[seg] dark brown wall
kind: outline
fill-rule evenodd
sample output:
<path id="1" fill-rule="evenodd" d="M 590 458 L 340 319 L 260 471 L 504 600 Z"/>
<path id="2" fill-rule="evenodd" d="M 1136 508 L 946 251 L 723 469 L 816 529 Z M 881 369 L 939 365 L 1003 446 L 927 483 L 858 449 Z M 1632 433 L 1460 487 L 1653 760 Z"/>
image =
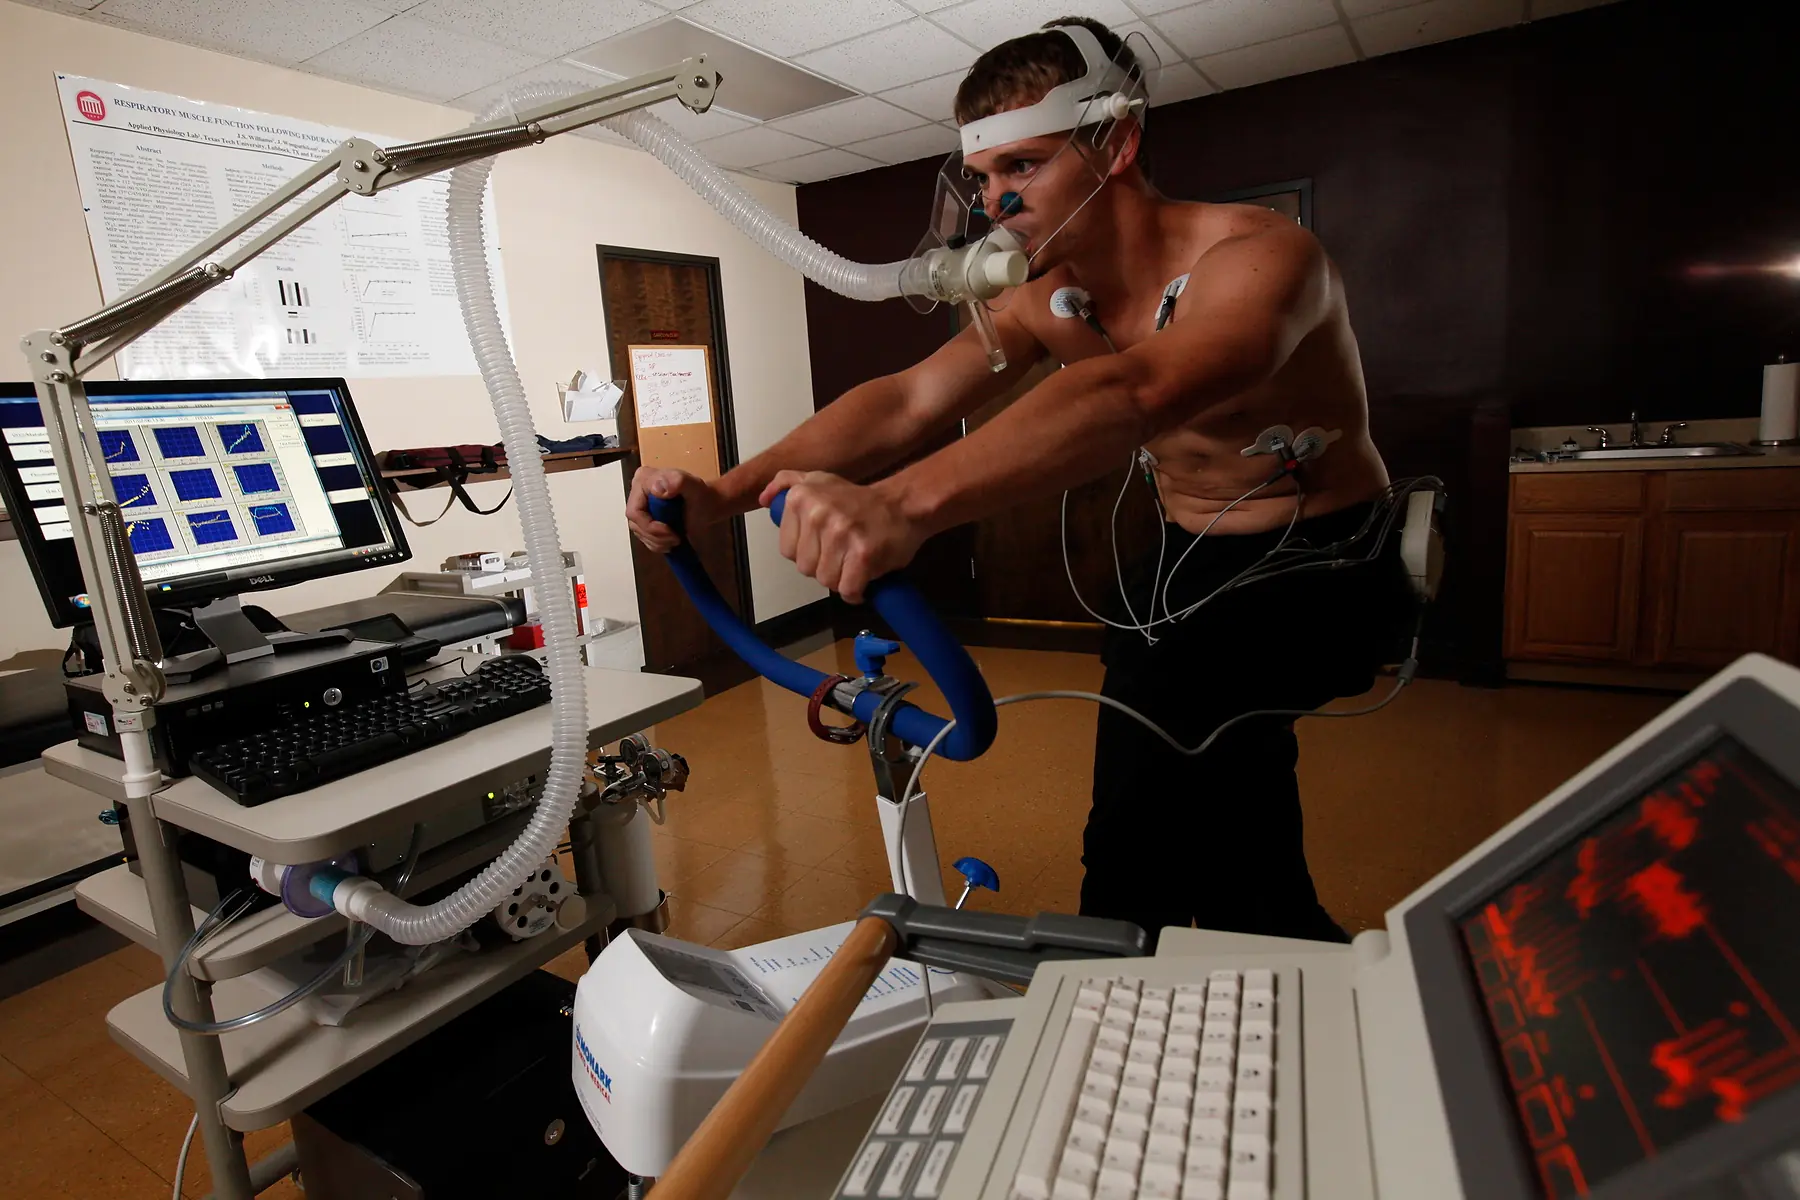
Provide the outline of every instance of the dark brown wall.
<path id="1" fill-rule="evenodd" d="M 1498 660 L 1507 426 L 1621 420 L 1634 406 L 1650 417 L 1743 416 L 1756 412 L 1760 364 L 1800 348 L 1800 282 L 1772 276 L 1695 281 L 1685 271 L 1694 262 L 1746 263 L 1800 258 L 1800 157 L 1789 150 L 1797 90 L 1785 58 L 1800 32 L 1799 5 L 1728 6 L 1696 0 L 1626 0 L 1612 6 L 1153 110 L 1148 135 L 1153 179 L 1171 197 L 1198 198 L 1293 178 L 1312 178 L 1316 231 L 1342 270 L 1363 355 L 1376 437 L 1396 474 L 1441 473 L 1454 489 L 1453 555 L 1432 643 L 1439 661 L 1468 676 L 1489 673 Z M 936 160 L 809 185 L 798 190 L 801 227 L 829 246 L 865 260 L 908 255 L 924 222 Z M 919 317 L 899 302 L 860 306 L 807 287 L 815 403 L 821 406 L 860 380 L 913 363 L 943 340 L 944 316 Z"/>

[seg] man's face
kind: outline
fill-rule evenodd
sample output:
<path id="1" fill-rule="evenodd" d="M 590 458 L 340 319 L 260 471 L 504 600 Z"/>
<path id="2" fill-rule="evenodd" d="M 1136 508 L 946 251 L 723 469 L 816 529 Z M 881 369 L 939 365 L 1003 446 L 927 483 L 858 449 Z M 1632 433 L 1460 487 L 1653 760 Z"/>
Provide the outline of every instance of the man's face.
<path id="1" fill-rule="evenodd" d="M 1077 224 L 1069 220 L 1103 182 L 1105 176 L 1066 132 L 1010 143 L 967 156 L 963 167 L 979 187 L 983 208 L 989 219 L 1005 227 L 1019 238 L 1037 276 L 1064 259 L 1079 240 Z M 1020 203 L 1003 213 L 1001 200 L 1008 193 L 1017 193 Z"/>

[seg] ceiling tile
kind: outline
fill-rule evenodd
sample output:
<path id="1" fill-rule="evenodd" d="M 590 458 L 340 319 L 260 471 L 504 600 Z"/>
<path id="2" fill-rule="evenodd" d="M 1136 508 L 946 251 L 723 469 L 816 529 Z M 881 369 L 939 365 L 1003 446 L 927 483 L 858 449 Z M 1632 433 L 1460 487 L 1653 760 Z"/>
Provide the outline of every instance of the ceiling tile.
<path id="1" fill-rule="evenodd" d="M 1116 27 L 1114 32 L 1123 38 L 1129 38 L 1133 33 L 1147 42 L 1156 59 L 1155 68 L 1168 67 L 1183 61 L 1184 56 L 1169 43 L 1160 32 L 1144 22 L 1140 21 Z M 1133 50 L 1141 50 L 1141 44 L 1133 42 Z"/>
<path id="2" fill-rule="evenodd" d="M 1615 2 L 1617 0 L 1528 0 L 1528 15 L 1534 19 L 1559 15 Z"/>
<path id="3" fill-rule="evenodd" d="M 932 121 L 951 121 L 954 116 L 954 97 L 968 71 L 963 69 L 884 92 L 881 98 Z"/>
<path id="4" fill-rule="evenodd" d="M 510 89 L 533 84 L 567 84 L 577 88 L 593 88 L 615 81 L 614 77 L 586 68 L 557 61 L 552 61 L 531 68 L 501 81 L 466 93 L 451 100 L 452 106 L 476 114 L 484 113 L 489 105 L 504 96 Z M 517 107 L 530 107 L 541 101 L 529 100 Z"/>
<path id="5" fill-rule="evenodd" d="M 1151 106 L 1173 103 L 1213 93 L 1215 89 L 1190 65 L 1180 63 L 1155 72 L 1150 81 Z"/>
<path id="6" fill-rule="evenodd" d="M 1148 17 L 1153 17 L 1166 12 L 1193 4 L 1196 0 L 1132 0 L 1133 7 L 1141 14 Z"/>
<path id="7" fill-rule="evenodd" d="M 951 70 L 966 70 L 977 55 L 972 48 L 945 31 L 919 18 L 903 24 L 796 58 L 797 64 L 864 92 L 877 92 L 941 75 Z"/>
<path id="8" fill-rule="evenodd" d="M 835 146 L 915 127 L 925 123 L 919 116 L 872 97 L 858 98 L 770 122 L 770 127 Z"/>
<path id="9" fill-rule="evenodd" d="M 964 0 L 905 0 L 909 7 L 920 13 L 928 13 L 938 11 L 964 2 Z"/>
<path id="10" fill-rule="evenodd" d="M 757 166 L 814 152 L 822 148 L 818 143 L 764 126 L 757 126 L 708 140 L 699 147 L 706 158 L 723 167 L 738 168 Z"/>
<path id="11" fill-rule="evenodd" d="M 1012 38 L 1039 30 L 1047 22 L 1069 15 L 1070 0 L 977 0 L 935 13 L 933 21 L 984 50 Z M 1122 0 L 1084 0 L 1079 6 L 1082 15 L 1091 17 L 1111 27 L 1134 21 L 1135 15 Z"/>
<path id="12" fill-rule="evenodd" d="M 816 0 L 703 0 L 682 12 L 687 19 L 774 54 L 792 56 L 910 20 L 915 15 L 897 0 L 837 0 L 825 12 Z"/>
<path id="13" fill-rule="evenodd" d="M 1421 0 L 1339 0 L 1346 16 L 1352 19 L 1400 8 L 1410 7 L 1421 2 Z"/>
<path id="14" fill-rule="evenodd" d="M 392 15 L 360 0 L 318 0 L 303 7 L 284 0 L 111 0 L 93 14 L 112 24 L 154 36 L 281 64 L 296 64 L 380 24 Z"/>
<path id="15" fill-rule="evenodd" d="M 803 156 L 762 165 L 756 171 L 764 177 L 797 184 L 813 182 L 867 170 L 884 165 L 876 161 L 840 148 L 829 148 Z"/>
<path id="16" fill-rule="evenodd" d="M 1360 19 L 1352 23 L 1358 40 L 1367 55 L 1379 55 L 1470 35 L 1520 23 L 1523 18 L 1524 0 L 1429 0 L 1421 4 Z"/>
<path id="17" fill-rule="evenodd" d="M 721 77 L 719 96 L 730 112 L 761 120 L 772 120 L 854 97 L 855 93 L 780 57 L 758 50 L 683 17 L 669 15 L 563 57 L 627 78 L 664 72 L 670 65 L 703 53 Z"/>
<path id="18" fill-rule="evenodd" d="M 416 7 L 425 0 L 369 0 L 369 2 L 380 8 L 391 13 L 400 13 Z"/>
<path id="19" fill-rule="evenodd" d="M 696 142 L 749 128 L 755 123 L 747 118 L 716 106 L 708 109 L 705 113 L 695 113 L 677 100 L 670 100 L 652 106 L 647 110 L 675 129 L 684 139 Z"/>
<path id="20" fill-rule="evenodd" d="M 71 15 L 84 15 L 104 0 L 18 0 L 28 6 Z"/>
<path id="21" fill-rule="evenodd" d="M 1155 24 L 1179 50 L 1194 59 L 1332 25 L 1338 18 L 1330 0 L 1205 0 L 1201 3 L 1157 16 Z"/>
<path id="22" fill-rule="evenodd" d="M 1346 64 L 1355 60 L 1355 53 L 1342 26 L 1332 26 L 1200 59 L 1196 63 L 1205 74 L 1225 88 L 1245 87 L 1270 80 Z"/>
<path id="23" fill-rule="evenodd" d="M 900 163 L 928 157 L 942 158 L 960 145 L 957 131 L 942 125 L 929 125 L 924 127 L 852 143 L 846 148 L 886 163 Z"/>
<path id="24" fill-rule="evenodd" d="M 536 64 L 534 57 L 419 20 L 411 15 L 399 15 L 306 61 L 306 69 L 368 86 L 398 91 L 443 101 L 509 77 Z"/>
<path id="25" fill-rule="evenodd" d="M 664 10 L 639 0 L 532 0 L 528 5 L 499 0 L 428 0 L 409 11 L 412 16 L 473 37 L 541 55 L 564 55 L 664 15 Z"/>

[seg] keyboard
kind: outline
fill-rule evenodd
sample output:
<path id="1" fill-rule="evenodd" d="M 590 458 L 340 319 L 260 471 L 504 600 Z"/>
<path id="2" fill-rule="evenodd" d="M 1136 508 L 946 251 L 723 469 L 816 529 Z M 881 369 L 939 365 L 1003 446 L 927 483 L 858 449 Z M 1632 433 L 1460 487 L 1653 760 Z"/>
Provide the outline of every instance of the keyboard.
<path id="1" fill-rule="evenodd" d="M 537 660 L 523 654 L 490 659 L 468 675 L 417 686 L 409 691 L 375 697 L 334 708 L 324 708 L 300 723 L 272 728 L 191 754 L 190 771 L 241 805 L 253 806 L 314 788 L 548 702 L 550 684 Z"/>
<path id="2" fill-rule="evenodd" d="M 1280 971 L 1212 969 L 1201 982 L 1155 983 L 1134 975 L 1081 978 L 1010 1188 L 1014 1200 L 1272 1200 L 1275 1158 L 1281 1148 L 1276 1124 L 1277 990 Z"/>

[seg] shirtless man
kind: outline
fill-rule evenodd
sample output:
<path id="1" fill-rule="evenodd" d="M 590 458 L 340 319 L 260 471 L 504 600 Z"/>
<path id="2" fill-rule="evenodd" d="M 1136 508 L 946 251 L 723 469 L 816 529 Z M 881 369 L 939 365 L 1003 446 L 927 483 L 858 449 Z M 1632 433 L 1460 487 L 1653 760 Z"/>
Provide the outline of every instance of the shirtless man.
<path id="1" fill-rule="evenodd" d="M 1149 185 L 1137 160 L 1143 128 L 1129 116 L 1116 122 L 1101 148 L 1071 144 L 1068 130 L 963 152 L 987 210 L 1024 243 L 1033 271 L 993 318 L 1009 367 L 993 374 L 972 328 L 911 369 L 860 385 L 711 486 L 681 472 L 646 467 L 634 478 L 627 514 L 639 539 L 665 553 L 677 538 L 648 515 L 646 493 L 685 497 L 689 525 L 722 520 L 789 492 L 779 545 L 800 570 L 855 603 L 871 580 L 906 565 L 928 536 L 1121 469 L 1146 448 L 1169 525 L 1165 566 L 1193 547 L 1167 589 L 1167 611 L 1181 613 L 1289 537 L 1321 547 L 1357 532 L 1389 478 L 1368 433 L 1365 387 L 1340 277 L 1313 235 L 1262 207 L 1169 201 Z M 1292 721 L 1251 720 L 1234 727 L 1200 760 L 1181 757 L 1127 716 L 1101 708 L 1093 799 L 1084 841 L 1081 912 L 1136 921 L 1154 938 L 1165 924 L 1337 940 L 1346 936 L 1318 903 L 1304 857 Z M 1152 630 L 1109 629 L 1104 690 L 1191 747 L 1239 712 L 1309 708 L 1368 689 L 1410 607 L 1396 553 L 1367 566 L 1291 574 L 1230 589 L 1189 617 Z M 1069 19 L 987 51 L 974 65 L 956 97 L 959 124 L 1039 103 L 1054 86 L 1083 77 L 1098 49 L 1116 62 L 1121 41 L 1095 21 Z M 1010 387 L 1046 354 L 1065 365 L 973 433 L 892 475 L 880 473 Z M 1322 456 L 1277 479 L 1275 458 L 1239 454 L 1273 425 L 1342 431 Z M 1050 295 L 1066 285 L 1085 289 L 1105 333 L 1052 313 Z M 1130 584 L 1140 618 L 1157 574 L 1147 562 Z M 1187 284 L 1158 328 L 1166 288 L 1184 274 Z"/>

